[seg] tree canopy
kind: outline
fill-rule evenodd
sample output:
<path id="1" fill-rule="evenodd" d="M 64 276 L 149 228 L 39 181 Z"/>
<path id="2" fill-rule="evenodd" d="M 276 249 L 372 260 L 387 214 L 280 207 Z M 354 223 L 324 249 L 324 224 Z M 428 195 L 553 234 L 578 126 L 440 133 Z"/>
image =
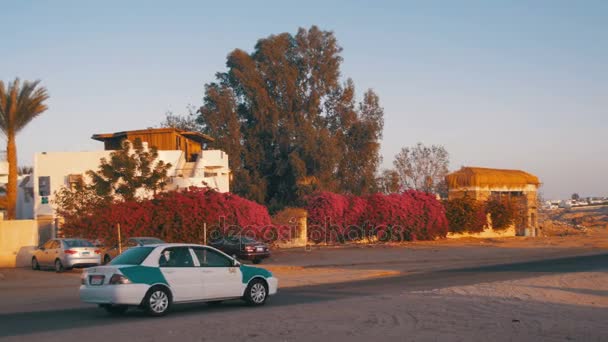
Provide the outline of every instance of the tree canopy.
<path id="1" fill-rule="evenodd" d="M 18 174 L 16 136 L 28 123 L 48 109 L 46 102 L 49 96 L 45 87 L 39 86 L 39 81 L 26 81 L 22 83 L 17 77 L 13 82 L 5 86 L 4 82 L 0 80 L 0 130 L 5 135 L 7 144 L 7 160 L 9 164 L 7 191 L 6 199 L 1 201 L 0 205 L 7 207 L 7 219 L 16 219 L 17 189 L 17 180 Z"/>
<path id="2" fill-rule="evenodd" d="M 142 140 L 138 138 L 132 143 L 127 140 L 123 141 L 121 150 L 113 151 L 110 155 L 110 159 L 102 158 L 100 161 L 100 165 L 97 171 L 89 170 L 87 173 L 91 180 L 90 186 L 94 189 L 97 195 L 106 198 L 115 198 L 125 200 L 131 200 L 137 198 L 137 192 L 141 189 L 148 192 L 155 193 L 163 188 L 166 183 L 168 170 L 172 165 L 169 163 L 165 163 L 161 160 L 157 161 L 158 153 L 156 147 L 144 148 Z"/>
<path id="3" fill-rule="evenodd" d="M 396 171 L 398 172 L 401 185 L 403 189 L 413 189 L 426 192 L 432 192 L 437 193 L 445 197 L 447 196 L 447 186 L 445 182 L 445 177 L 448 173 L 449 159 L 449 155 L 446 149 L 440 145 L 436 145 L 426 146 L 419 142 L 416 146 L 410 147 L 403 147 L 400 152 L 396 155 L 393 163 Z"/>
<path id="4" fill-rule="evenodd" d="M 127 140 L 123 141 L 121 149 L 111 152 L 109 160 L 105 158 L 100 158 L 100 164 L 97 171 L 91 170 L 87 171 L 88 182 L 81 178 L 79 182 L 72 184 L 68 187 L 61 187 L 55 194 L 53 203 L 59 215 L 65 218 L 70 218 L 90 215 L 94 209 L 119 201 L 121 202 L 134 200 L 139 201 L 151 193 L 155 194 L 165 186 L 167 179 L 167 171 L 173 166 L 158 159 L 158 150 L 154 147 L 144 148 L 141 139 L 137 138 L 132 143 Z"/>
<path id="5" fill-rule="evenodd" d="M 237 193 L 253 200 L 270 205 L 271 209 L 297 203 L 306 195 L 316 190 L 326 190 L 357 194 L 369 193 L 376 189 L 376 172 L 380 159 L 379 150 L 383 127 L 383 112 L 378 95 L 372 90 L 366 90 L 361 101 L 357 102 L 354 83 L 351 79 L 341 82 L 341 49 L 333 33 L 313 26 L 308 29 L 300 28 L 296 34 L 284 33 L 260 39 L 251 54 L 237 48 L 227 56 L 227 71 L 216 73 L 216 81 L 206 85 L 203 102 L 197 119 L 202 131 L 217 139 L 210 146 L 228 152 L 233 178 L 232 189 Z"/>

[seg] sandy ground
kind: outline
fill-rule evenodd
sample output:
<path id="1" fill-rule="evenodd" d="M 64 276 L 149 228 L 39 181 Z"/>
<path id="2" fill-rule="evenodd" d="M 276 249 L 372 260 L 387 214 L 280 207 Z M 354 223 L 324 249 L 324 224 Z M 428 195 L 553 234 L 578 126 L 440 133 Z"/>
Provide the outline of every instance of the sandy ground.
<path id="1" fill-rule="evenodd" d="M 475 296 L 485 299 L 531 301 L 542 303 L 549 303 L 573 305 L 578 305 L 608 309 L 608 272 L 579 272 L 554 275 L 549 275 L 526 279 L 491 283 L 482 283 L 468 286 L 443 288 L 419 293 L 434 294 L 445 296 Z"/>
<path id="2" fill-rule="evenodd" d="M 608 266 L 604 272 L 589 272 L 558 274 L 505 282 L 485 283 L 467 286 L 446 288 L 412 293 L 419 300 L 431 303 L 443 302 L 456 304 L 445 308 L 444 317 L 456 317 L 468 315 L 478 321 L 491 321 L 491 325 L 501 330 L 506 329 L 513 333 L 508 338 L 515 340 L 521 339 L 534 340 L 535 335 L 544 340 L 595 340 L 599 341 L 608 339 Z M 455 326 L 449 318 L 439 329 L 450 331 L 462 338 L 468 335 L 476 340 L 493 335 L 486 328 L 475 332 Z M 420 311 L 423 316 L 432 315 L 438 308 L 429 308 Z"/>

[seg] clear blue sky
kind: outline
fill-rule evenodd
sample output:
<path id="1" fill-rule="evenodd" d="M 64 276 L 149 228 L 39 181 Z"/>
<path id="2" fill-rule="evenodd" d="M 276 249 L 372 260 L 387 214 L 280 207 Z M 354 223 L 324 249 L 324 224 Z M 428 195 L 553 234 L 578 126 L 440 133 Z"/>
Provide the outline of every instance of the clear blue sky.
<path id="1" fill-rule="evenodd" d="M 315 24 L 321 28 L 334 31 L 344 51 L 343 76 L 353 78 L 360 94 L 368 87 L 378 91 L 385 110 L 385 127 L 382 151 L 387 168 L 400 148 L 418 143 L 445 145 L 451 155 L 451 170 L 464 165 L 524 169 L 541 177 L 545 197 L 568 197 L 573 191 L 585 196 L 608 194 L 608 1 L 321 1 L 182 1 L 12 1 L 4 3 L 0 14 L 3 36 L 0 46 L 0 79 L 41 79 L 50 92 L 49 110 L 34 121 L 17 137 L 21 165 L 32 164 L 34 152 L 102 149 L 101 143 L 89 139 L 92 134 L 157 126 L 167 110 L 182 113 L 188 104 L 201 105 L 204 84 L 213 80 L 215 72 L 224 70 L 226 55 L 235 47 L 251 51 L 257 39 L 274 33 L 289 32 Z"/>

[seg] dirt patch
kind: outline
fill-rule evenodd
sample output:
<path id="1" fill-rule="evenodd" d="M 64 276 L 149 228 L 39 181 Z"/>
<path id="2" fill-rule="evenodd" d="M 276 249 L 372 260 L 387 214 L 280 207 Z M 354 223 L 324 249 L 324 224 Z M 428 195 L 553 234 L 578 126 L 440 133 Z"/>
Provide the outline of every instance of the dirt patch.
<path id="1" fill-rule="evenodd" d="M 539 226 L 544 236 L 559 236 L 586 235 L 589 230 L 608 230 L 608 206 L 600 206 L 596 207 L 577 207 L 569 209 L 560 209 L 547 211 L 540 213 L 539 220 Z"/>

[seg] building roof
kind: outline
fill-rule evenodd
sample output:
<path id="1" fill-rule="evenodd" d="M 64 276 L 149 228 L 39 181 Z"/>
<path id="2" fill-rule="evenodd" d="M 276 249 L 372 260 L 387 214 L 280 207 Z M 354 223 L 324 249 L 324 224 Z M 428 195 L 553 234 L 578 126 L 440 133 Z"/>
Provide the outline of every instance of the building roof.
<path id="1" fill-rule="evenodd" d="M 463 167 L 459 170 L 451 173 L 446 176 L 446 181 L 450 189 L 465 187 L 515 187 L 519 188 L 528 185 L 541 185 L 538 177 L 520 170 L 516 170 L 496 169 L 476 167 Z"/>
<path id="2" fill-rule="evenodd" d="M 205 134 L 199 132 L 195 132 L 187 131 L 181 129 L 168 127 L 170 128 L 150 128 L 141 130 L 121 131 L 122 132 L 109 133 L 95 134 L 91 137 L 93 140 L 104 141 L 121 137 L 126 137 L 130 135 L 152 134 L 159 133 L 175 132 L 192 140 L 196 141 L 200 143 L 213 142 L 215 139 Z"/>

